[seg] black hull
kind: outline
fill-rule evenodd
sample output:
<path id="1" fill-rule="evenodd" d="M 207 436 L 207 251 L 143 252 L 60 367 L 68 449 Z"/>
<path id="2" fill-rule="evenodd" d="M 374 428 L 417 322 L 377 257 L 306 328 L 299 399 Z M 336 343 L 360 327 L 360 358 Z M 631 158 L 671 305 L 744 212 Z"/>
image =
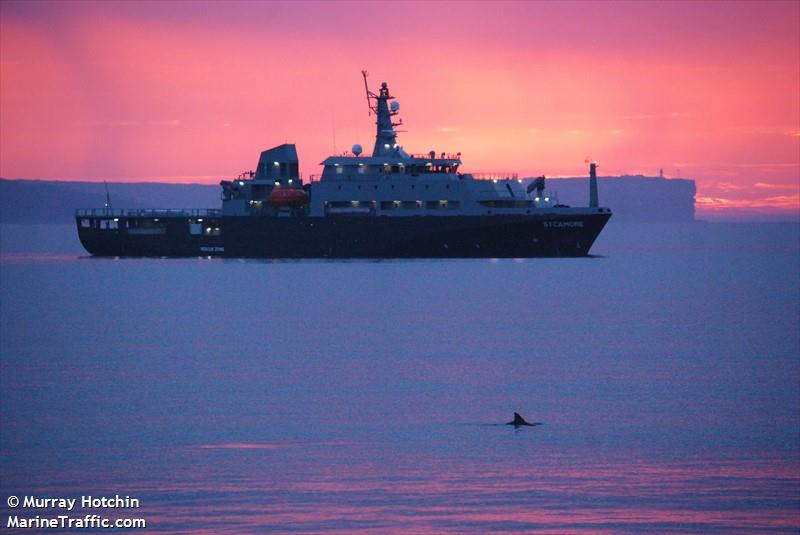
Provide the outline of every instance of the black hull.
<path id="1" fill-rule="evenodd" d="M 476 258 L 573 257 L 586 256 L 595 240 L 610 217 L 610 211 L 586 214 L 502 216 L 402 217 L 339 216 L 314 217 L 223 217 L 219 219 L 220 235 L 190 234 L 188 217 L 162 218 L 162 233 L 155 235 L 128 234 L 124 217 L 117 229 L 100 229 L 99 225 L 83 226 L 77 217 L 79 239 L 89 253 L 99 256 L 147 256 L 164 257 L 208 256 L 271 258 Z"/>

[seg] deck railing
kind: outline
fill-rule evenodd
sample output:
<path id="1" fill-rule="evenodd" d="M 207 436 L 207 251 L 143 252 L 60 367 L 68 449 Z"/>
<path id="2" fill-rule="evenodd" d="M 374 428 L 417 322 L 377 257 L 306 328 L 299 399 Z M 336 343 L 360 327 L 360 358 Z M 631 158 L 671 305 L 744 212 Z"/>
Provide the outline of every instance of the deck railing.
<path id="1" fill-rule="evenodd" d="M 408 155 L 412 158 L 418 159 L 433 160 L 461 160 L 461 154 L 459 153 L 454 154 L 442 153 L 436 153 L 432 159 L 430 153 L 417 153 Z"/>
<path id="2" fill-rule="evenodd" d="M 188 209 L 125 209 L 99 208 L 81 208 L 76 210 L 76 216 L 83 217 L 91 216 L 122 217 L 151 217 L 156 216 L 171 217 L 218 217 L 222 216 L 222 209 L 198 209 L 194 208 Z"/>
<path id="3" fill-rule="evenodd" d="M 480 172 L 478 173 L 469 173 L 474 179 L 479 180 L 518 180 L 518 173 L 496 172 Z"/>

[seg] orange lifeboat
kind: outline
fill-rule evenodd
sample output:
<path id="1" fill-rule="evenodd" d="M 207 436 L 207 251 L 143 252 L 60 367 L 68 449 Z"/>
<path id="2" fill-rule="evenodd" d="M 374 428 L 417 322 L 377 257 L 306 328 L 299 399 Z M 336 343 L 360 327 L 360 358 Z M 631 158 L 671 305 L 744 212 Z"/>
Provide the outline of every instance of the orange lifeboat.
<path id="1" fill-rule="evenodd" d="M 289 188 L 278 186 L 273 189 L 268 198 L 268 203 L 273 206 L 280 207 L 286 206 L 291 207 L 299 207 L 309 203 L 309 196 L 304 190 L 297 188 Z"/>

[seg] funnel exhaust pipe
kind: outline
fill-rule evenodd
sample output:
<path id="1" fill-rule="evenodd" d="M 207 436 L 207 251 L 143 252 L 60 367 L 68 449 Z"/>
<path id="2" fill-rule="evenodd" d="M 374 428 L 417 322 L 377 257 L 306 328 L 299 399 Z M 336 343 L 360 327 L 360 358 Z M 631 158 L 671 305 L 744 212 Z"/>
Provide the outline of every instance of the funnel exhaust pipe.
<path id="1" fill-rule="evenodd" d="M 598 195 L 597 177 L 596 174 L 597 162 L 590 162 L 590 201 L 589 206 L 593 208 L 597 208 L 599 206 Z"/>

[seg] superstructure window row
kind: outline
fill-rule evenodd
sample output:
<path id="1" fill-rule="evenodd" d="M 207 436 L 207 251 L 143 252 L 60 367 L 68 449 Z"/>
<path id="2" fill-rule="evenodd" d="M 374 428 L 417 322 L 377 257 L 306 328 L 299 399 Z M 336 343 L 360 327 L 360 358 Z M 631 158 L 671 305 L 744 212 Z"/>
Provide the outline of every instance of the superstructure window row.
<path id="1" fill-rule="evenodd" d="M 376 165 L 358 164 L 357 166 L 351 165 L 334 164 L 333 166 L 327 165 L 326 169 L 333 167 L 335 174 L 341 175 L 345 174 L 349 175 L 358 174 L 372 174 L 381 173 L 385 175 L 398 174 L 404 174 L 414 176 L 433 173 L 440 174 L 451 174 L 457 172 L 458 165 L 434 165 L 429 163 L 423 164 L 388 164 Z"/>
<path id="2" fill-rule="evenodd" d="M 394 201 L 381 201 L 381 210 L 408 209 L 423 209 L 423 205 L 426 210 L 453 209 L 460 209 L 460 201 L 454 200 L 416 201 L 404 201 L 396 200 Z"/>

